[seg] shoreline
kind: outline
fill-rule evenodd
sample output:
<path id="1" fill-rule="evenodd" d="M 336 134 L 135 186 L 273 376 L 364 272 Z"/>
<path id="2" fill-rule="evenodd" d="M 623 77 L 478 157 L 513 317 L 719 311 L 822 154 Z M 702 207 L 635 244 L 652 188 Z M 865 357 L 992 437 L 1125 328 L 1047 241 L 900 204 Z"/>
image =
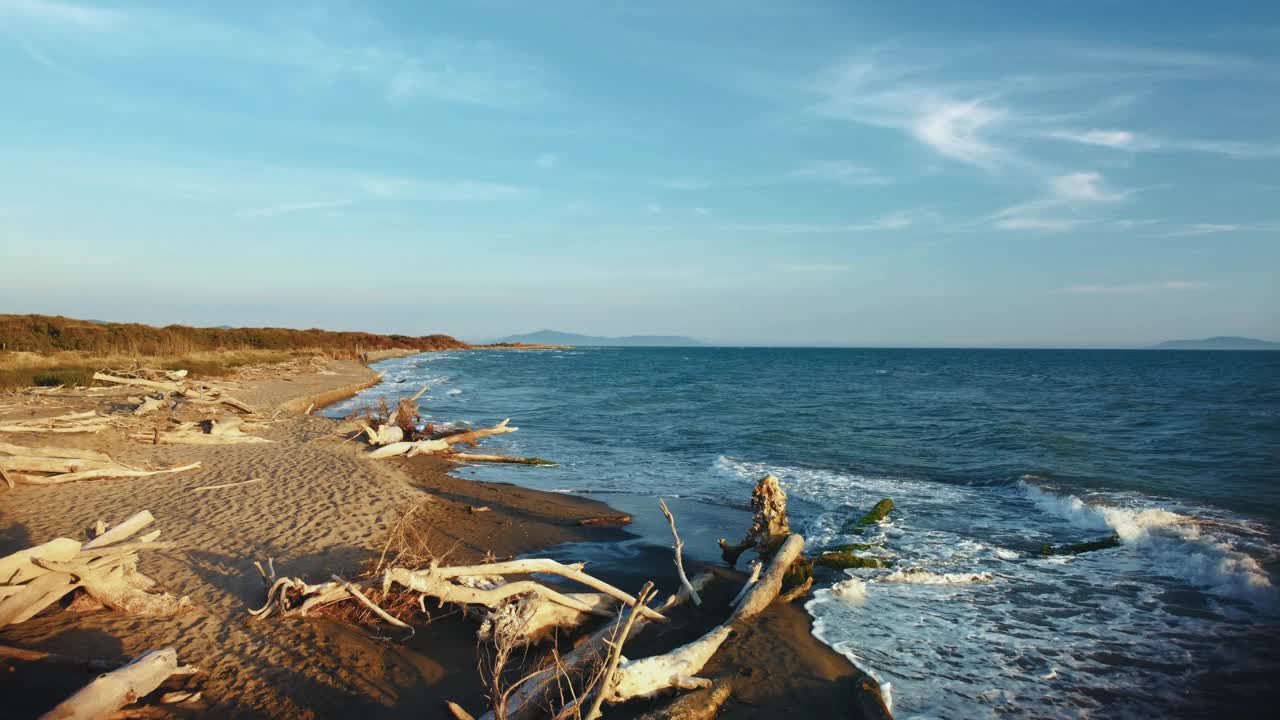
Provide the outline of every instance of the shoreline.
<path id="1" fill-rule="evenodd" d="M 288 373 L 244 381 L 236 396 L 275 419 L 265 434 L 271 444 L 209 447 L 137 445 L 115 431 L 105 431 L 87 442 L 129 462 L 161 464 L 201 460 L 201 470 L 174 476 L 96 481 L 9 490 L 0 509 L 0 555 L 59 536 L 78 537 L 98 518 L 113 522 L 140 509 L 149 509 L 175 550 L 148 553 L 142 567 L 167 590 L 190 596 L 198 609 L 179 618 L 148 620 L 101 612 L 82 614 L 56 609 L 0 631 L 1 644 L 85 657 L 114 658 L 174 645 L 181 660 L 204 667 L 200 682 L 211 717 L 316 717 L 365 711 L 380 717 L 446 717 L 442 702 L 452 700 L 474 709 L 486 706 L 476 671 L 475 624 L 455 615 L 433 619 L 429 629 L 407 644 L 381 642 L 356 628 L 318 618 L 256 622 L 247 613 L 265 594 L 251 562 L 273 557 L 281 573 L 312 578 L 355 571 L 377 553 L 392 526 L 412 506 L 434 552 L 457 562 L 526 554 L 582 542 L 613 542 L 637 537 L 620 526 L 579 526 L 578 520 L 617 513 L 605 503 L 584 497 L 462 478 L 465 467 L 432 457 L 370 461 L 340 435 L 341 421 L 302 413 L 343 399 L 377 383 L 382 375 L 358 362 L 333 361 L 325 373 Z M 754 679 L 767 678 L 773 697 L 744 690 L 737 714 L 727 707 L 720 717 L 748 717 L 768 707 L 814 706 L 814 694 L 824 694 L 822 708 L 851 707 L 860 670 L 811 635 L 811 617 L 799 606 L 775 605 L 758 624 L 716 656 L 707 671 L 727 672 L 740 665 L 760 667 Z M 0 692 L 22 699 L 18 713 L 39 714 L 92 678 L 92 672 L 5 660 Z M 639 576 L 667 581 L 671 574 L 669 550 L 637 566 L 595 568 L 602 578 L 635 585 Z M 202 494 L 192 492 L 199 486 L 247 480 L 259 476 L 268 482 Z M 610 714 L 629 717 L 632 708 L 623 705 Z"/>

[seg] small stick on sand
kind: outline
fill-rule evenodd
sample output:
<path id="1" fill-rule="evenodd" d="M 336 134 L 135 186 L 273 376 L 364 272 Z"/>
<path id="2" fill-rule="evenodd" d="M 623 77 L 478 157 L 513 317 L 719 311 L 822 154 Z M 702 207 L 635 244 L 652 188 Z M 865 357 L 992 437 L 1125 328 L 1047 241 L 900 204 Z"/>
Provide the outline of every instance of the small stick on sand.
<path id="1" fill-rule="evenodd" d="M 196 487 L 192 490 L 195 492 L 239 486 L 256 483 L 263 482 L 264 478 L 255 478 L 250 480 Z"/>

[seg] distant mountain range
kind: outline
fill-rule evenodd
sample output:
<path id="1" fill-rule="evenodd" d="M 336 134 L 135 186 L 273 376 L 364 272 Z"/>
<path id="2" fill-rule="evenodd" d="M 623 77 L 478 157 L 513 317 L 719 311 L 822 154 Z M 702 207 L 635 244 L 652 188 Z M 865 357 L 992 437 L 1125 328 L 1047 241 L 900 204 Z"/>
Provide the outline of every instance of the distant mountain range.
<path id="1" fill-rule="evenodd" d="M 1185 350 L 1265 350 L 1280 351 L 1280 342 L 1275 342 L 1252 338 L 1232 336 L 1220 336 L 1204 339 L 1195 339 L 1168 341 L 1155 346 L 1156 349 Z"/>
<path id="2" fill-rule="evenodd" d="M 682 336 L 645 335 L 614 337 L 593 336 L 550 330 L 542 330 L 534 332 L 504 337 L 494 341 L 498 343 L 517 343 L 547 345 L 565 345 L 583 347 L 687 347 L 704 345 L 696 339 Z"/>

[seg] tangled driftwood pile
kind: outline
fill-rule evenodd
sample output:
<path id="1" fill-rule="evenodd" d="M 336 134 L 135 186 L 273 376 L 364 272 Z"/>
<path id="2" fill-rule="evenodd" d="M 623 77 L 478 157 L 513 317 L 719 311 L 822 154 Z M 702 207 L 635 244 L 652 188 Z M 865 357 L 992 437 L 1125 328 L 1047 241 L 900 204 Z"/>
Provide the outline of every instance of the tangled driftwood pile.
<path id="1" fill-rule="evenodd" d="M 191 606 L 189 598 L 151 592 L 157 583 L 137 570 L 140 552 L 171 547 L 166 543 L 154 542 L 161 532 L 157 530 L 143 535 L 133 542 L 125 542 L 155 521 L 150 512 L 143 510 L 110 528 L 99 520 L 89 541 L 82 542 L 69 538 L 58 538 L 0 559 L 0 627 L 25 621 L 72 592 L 83 589 L 86 600 L 77 600 L 79 610 L 102 607 L 137 616 L 166 617 L 182 613 Z"/>
<path id="2" fill-rule="evenodd" d="M 467 566 L 446 566 L 432 560 L 425 568 L 389 567 L 370 577 L 354 581 L 335 576 L 314 584 L 299 578 L 275 578 L 274 569 L 259 569 L 268 585 L 266 603 L 252 614 L 298 616 L 338 602 L 356 601 L 388 624 L 413 632 L 406 606 L 427 612 L 426 600 L 487 609 L 477 636 L 492 649 L 492 668 L 486 675 L 491 705 L 484 717 L 499 720 L 542 717 L 600 718 L 603 707 L 675 690 L 706 690 L 697 696 L 684 699 L 680 706 L 698 705 L 695 716 L 710 717 L 730 693 L 699 674 L 739 625 L 749 621 L 781 596 L 787 601 L 809 590 L 811 565 L 803 559 L 804 539 L 788 530 L 784 494 L 776 479 L 769 475 L 755 487 L 756 512 L 749 538 L 760 556 L 741 591 L 726 609 L 726 620 L 695 640 L 657 656 L 629 659 L 622 655 L 624 643 L 650 624 L 666 622 L 668 613 L 689 599 L 700 603 L 698 593 L 709 577 L 687 578 L 684 568 L 681 542 L 671 510 L 661 505 L 671 525 L 680 591 L 655 607 L 652 582 L 634 596 L 584 572 L 582 564 L 565 564 L 549 559 L 526 559 Z M 554 654 L 546 665 L 512 683 L 505 682 L 503 667 L 516 649 L 533 645 L 557 631 L 574 631 L 599 616 L 612 618 L 563 655 Z M 545 577 L 571 581 L 592 592 L 574 592 L 549 584 Z M 463 707 L 449 705 L 456 718 L 473 718 Z M 374 600 L 401 610 L 398 618 Z M 795 586 L 784 594 L 784 584 Z"/>
<path id="3" fill-rule="evenodd" d="M 454 446 L 468 445 L 474 448 L 482 438 L 516 432 L 518 428 L 509 425 L 510 419 L 505 419 L 492 427 L 469 430 L 458 429 L 438 430 L 431 425 L 419 430 L 416 424 L 419 410 L 415 402 L 425 391 L 426 387 L 416 395 L 401 401 L 394 410 L 385 411 L 382 417 L 368 413 L 358 422 L 361 433 L 374 448 L 367 456 L 373 460 L 401 456 L 433 455 L 459 462 L 485 462 L 533 465 L 551 465 L 555 463 L 539 458 L 527 458 L 459 452 Z"/>

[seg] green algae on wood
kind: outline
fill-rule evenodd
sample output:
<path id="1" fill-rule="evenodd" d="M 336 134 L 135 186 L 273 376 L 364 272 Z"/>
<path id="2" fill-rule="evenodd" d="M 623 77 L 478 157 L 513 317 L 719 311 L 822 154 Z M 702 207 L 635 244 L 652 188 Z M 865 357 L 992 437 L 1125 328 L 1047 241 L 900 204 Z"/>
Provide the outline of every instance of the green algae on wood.
<path id="1" fill-rule="evenodd" d="M 1049 544 L 1043 544 L 1040 548 L 1040 554 L 1045 556 L 1060 555 L 1073 555 L 1117 547 L 1121 545 L 1119 534 L 1113 534 L 1108 537 L 1094 541 L 1056 547 Z"/>
<path id="2" fill-rule="evenodd" d="M 867 543 L 848 543 L 835 546 L 823 552 L 846 552 L 865 551 L 871 549 L 874 545 Z"/>
<path id="3" fill-rule="evenodd" d="M 862 568 L 885 568 L 892 566 L 892 561 L 873 558 L 863 557 L 847 551 L 838 552 L 825 552 L 814 561 L 818 565 L 835 569 Z"/>
<path id="4" fill-rule="evenodd" d="M 847 532 L 861 533 L 868 526 L 881 522 L 890 512 L 894 506 L 892 499 L 886 498 L 878 502 L 871 510 L 855 522 L 847 522 L 843 529 Z"/>

